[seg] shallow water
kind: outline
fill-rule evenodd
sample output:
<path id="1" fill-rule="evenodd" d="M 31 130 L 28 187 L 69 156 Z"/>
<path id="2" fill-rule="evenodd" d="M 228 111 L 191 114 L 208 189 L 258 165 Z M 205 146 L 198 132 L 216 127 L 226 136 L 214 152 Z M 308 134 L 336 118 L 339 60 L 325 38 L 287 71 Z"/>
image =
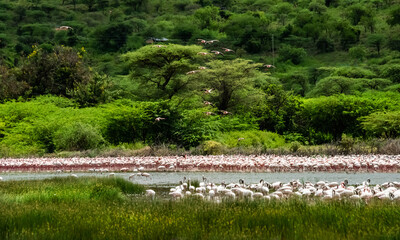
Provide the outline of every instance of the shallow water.
<path id="1" fill-rule="evenodd" d="M 195 180 L 203 181 L 202 180 L 203 175 L 211 182 L 218 184 L 222 182 L 228 183 L 237 182 L 242 179 L 247 183 L 258 183 L 262 179 L 267 182 L 274 182 L 276 181 L 287 182 L 298 179 L 301 181 L 307 181 L 316 182 L 321 180 L 328 181 L 342 181 L 347 179 L 351 185 L 355 184 L 359 184 L 369 178 L 371 180 L 371 184 L 379 184 L 390 181 L 396 181 L 400 182 L 400 173 L 338 173 L 316 172 L 289 173 L 285 172 L 279 173 L 268 173 L 216 172 L 151 172 L 151 180 L 144 177 L 135 177 L 132 182 L 148 185 L 176 185 L 185 177 Z M 67 177 L 71 175 L 70 173 L 41 172 L 39 173 L 0 173 L 0 177 L 2 177 L 4 181 L 17 180 L 28 180 L 43 179 L 57 177 Z M 108 177 L 108 173 L 101 174 L 99 173 L 84 173 L 76 172 L 75 174 L 79 177 L 87 176 Z M 132 173 L 115 173 L 116 177 L 128 178 Z"/>

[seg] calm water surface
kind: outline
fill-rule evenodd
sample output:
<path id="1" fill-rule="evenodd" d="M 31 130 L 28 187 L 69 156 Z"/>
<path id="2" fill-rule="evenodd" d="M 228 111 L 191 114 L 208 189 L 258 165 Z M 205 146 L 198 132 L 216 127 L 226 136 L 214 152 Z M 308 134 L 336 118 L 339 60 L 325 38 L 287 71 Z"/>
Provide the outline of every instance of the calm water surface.
<path id="1" fill-rule="evenodd" d="M 349 181 L 349 184 L 357 184 L 361 183 L 367 179 L 371 179 L 371 184 L 379 184 L 390 181 L 400 181 L 400 173 L 338 173 L 316 172 L 288 173 L 243 173 L 221 172 L 151 172 L 151 179 L 147 179 L 143 177 L 135 177 L 132 182 L 149 185 L 176 185 L 185 177 L 201 181 L 203 176 L 207 178 L 211 182 L 218 184 L 224 181 L 225 183 L 238 182 L 241 178 L 247 183 L 258 183 L 262 179 L 267 182 L 274 182 L 276 181 L 287 182 L 298 179 L 301 181 L 307 181 L 316 182 L 321 180 L 328 181 L 342 181 L 346 179 Z M 38 173 L 0 173 L 0 175 L 4 181 L 17 180 L 28 180 L 43 179 L 57 177 L 67 177 L 71 175 L 70 173 L 51 173 L 42 172 Z M 89 176 L 108 177 L 108 173 L 101 174 L 99 173 L 83 173 L 77 172 L 78 177 Z M 115 176 L 128 179 L 128 178 L 131 173 L 115 173 Z"/>

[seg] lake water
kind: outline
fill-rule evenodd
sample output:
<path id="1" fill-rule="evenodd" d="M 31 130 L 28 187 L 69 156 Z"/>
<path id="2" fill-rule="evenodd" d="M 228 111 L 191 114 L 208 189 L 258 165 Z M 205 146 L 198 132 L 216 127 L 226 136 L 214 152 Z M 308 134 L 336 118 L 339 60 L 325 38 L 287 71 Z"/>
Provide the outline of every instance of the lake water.
<path id="1" fill-rule="evenodd" d="M 372 185 L 395 181 L 400 182 L 400 173 L 332 173 L 323 172 L 281 173 L 267 173 L 215 172 L 151 172 L 151 178 L 139 177 L 134 177 L 133 182 L 148 185 L 177 185 L 184 177 L 201 181 L 203 176 L 207 178 L 211 182 L 218 184 L 222 182 L 228 183 L 237 182 L 242 179 L 247 183 L 258 183 L 262 179 L 267 182 L 274 182 L 276 181 L 287 182 L 298 179 L 301 181 L 310 181 L 314 183 L 321 180 L 328 181 L 335 181 L 339 182 L 347 179 L 351 185 L 357 184 L 361 183 L 369 178 Z M 71 175 L 70 173 L 38 172 L 40 173 L 0 173 L 0 175 L 4 181 L 17 180 L 27 180 L 42 179 L 58 177 L 67 177 Z M 101 174 L 99 173 L 88 173 L 76 172 L 75 174 L 79 177 L 87 176 L 108 177 L 108 173 Z M 120 177 L 128 179 L 132 173 L 115 173 L 115 177 Z"/>

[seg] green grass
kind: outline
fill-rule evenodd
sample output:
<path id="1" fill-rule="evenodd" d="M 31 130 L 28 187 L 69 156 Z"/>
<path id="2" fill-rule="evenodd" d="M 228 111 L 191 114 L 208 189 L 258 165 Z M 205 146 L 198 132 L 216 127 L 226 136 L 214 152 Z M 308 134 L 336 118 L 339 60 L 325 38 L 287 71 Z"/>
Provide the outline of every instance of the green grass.
<path id="1" fill-rule="evenodd" d="M 87 178 L 76 179 L 72 178 L 38 181 L 0 182 L 0 239 L 398 239 L 400 235 L 400 204 L 396 202 L 371 201 L 367 204 L 357 201 L 342 201 L 324 202 L 316 200 L 304 200 L 294 199 L 280 202 L 252 201 L 228 201 L 220 203 L 207 202 L 196 199 L 187 199 L 175 202 L 159 198 L 152 202 L 143 196 L 130 194 L 143 192 L 144 187 L 132 184 L 123 179 Z M 52 197 L 55 193 L 58 197 Z"/>
<path id="2" fill-rule="evenodd" d="M 67 203 L 80 201 L 113 200 L 124 201 L 124 194 L 136 194 L 144 192 L 145 188 L 141 185 L 137 185 L 120 178 L 79 178 L 69 177 L 67 178 L 55 178 L 43 180 L 25 181 L 0 182 L 0 203 L 21 204 L 30 204 L 39 203 L 43 204 L 48 203 Z"/>

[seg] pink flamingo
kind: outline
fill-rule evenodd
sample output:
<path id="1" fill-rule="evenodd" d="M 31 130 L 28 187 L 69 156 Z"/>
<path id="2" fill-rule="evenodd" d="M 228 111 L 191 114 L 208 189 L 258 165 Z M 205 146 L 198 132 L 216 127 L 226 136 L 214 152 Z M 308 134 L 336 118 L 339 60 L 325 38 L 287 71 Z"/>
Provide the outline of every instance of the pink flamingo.
<path id="1" fill-rule="evenodd" d="M 221 48 L 226 52 L 236 52 L 234 50 L 226 48 Z"/>
<path id="2" fill-rule="evenodd" d="M 221 52 L 217 51 L 213 50 L 215 51 L 210 51 L 214 53 L 216 54 L 214 55 L 225 55 Z"/>

